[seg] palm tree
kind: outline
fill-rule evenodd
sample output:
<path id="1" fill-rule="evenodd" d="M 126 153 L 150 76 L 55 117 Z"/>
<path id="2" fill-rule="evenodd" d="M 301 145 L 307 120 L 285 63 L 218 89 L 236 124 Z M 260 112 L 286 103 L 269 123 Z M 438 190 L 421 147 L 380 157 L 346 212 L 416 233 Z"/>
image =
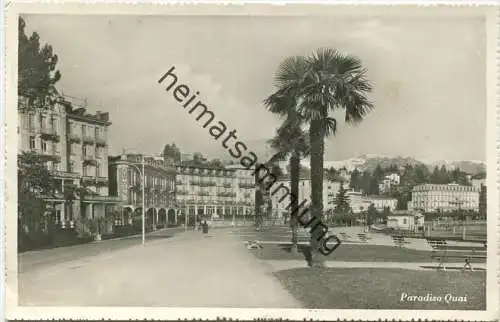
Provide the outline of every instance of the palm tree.
<path id="1" fill-rule="evenodd" d="M 292 252 L 297 252 L 297 231 L 298 221 L 297 219 L 299 203 L 299 189 L 300 167 L 300 162 L 301 158 L 308 156 L 309 148 L 309 139 L 307 133 L 300 128 L 300 123 L 296 120 L 294 116 L 290 114 L 283 124 L 278 128 L 276 136 L 269 141 L 270 146 L 277 152 L 271 157 L 270 162 L 289 159 L 290 173 L 290 184 L 292 197 L 290 206 L 291 211 L 289 211 L 295 215 L 290 218 L 291 222 L 292 234 L 291 243 L 292 241 Z M 295 109 L 288 109 L 292 114 Z"/>
<path id="2" fill-rule="evenodd" d="M 296 109 L 302 119 L 309 123 L 311 183 L 311 202 L 310 211 L 312 216 L 321 220 L 323 211 L 323 179 L 324 138 L 337 133 L 337 120 L 330 116 L 332 112 L 341 109 L 345 110 L 345 122 L 349 124 L 356 124 L 362 121 L 364 116 L 374 107 L 365 95 L 371 91 L 371 86 L 366 77 L 366 70 L 358 58 L 343 54 L 336 50 L 328 49 L 319 49 L 309 57 L 296 57 L 288 58 L 280 65 L 276 77 L 276 84 L 280 91 L 292 95 L 297 103 Z M 312 266 L 323 266 L 323 261 L 319 252 L 319 230 L 314 230 L 311 235 Z"/>

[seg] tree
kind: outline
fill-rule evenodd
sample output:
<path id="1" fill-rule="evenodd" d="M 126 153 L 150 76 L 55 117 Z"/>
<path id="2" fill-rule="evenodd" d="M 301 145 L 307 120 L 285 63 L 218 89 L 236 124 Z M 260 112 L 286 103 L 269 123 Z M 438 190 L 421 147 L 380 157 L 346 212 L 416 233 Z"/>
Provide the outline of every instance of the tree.
<path id="1" fill-rule="evenodd" d="M 441 176 L 441 172 L 440 172 L 438 167 L 436 165 L 433 170 L 432 174 L 430 178 L 430 182 L 433 184 L 441 184 L 443 180 L 442 180 Z"/>
<path id="2" fill-rule="evenodd" d="M 299 183 L 301 172 L 301 167 L 300 162 L 301 158 L 308 156 L 309 150 L 309 142 L 308 135 L 301 128 L 302 123 L 296 109 L 296 101 L 294 96 L 284 91 L 279 90 L 267 98 L 264 102 L 269 111 L 284 117 L 283 123 L 277 130 L 276 136 L 269 141 L 270 146 L 277 152 L 271 157 L 270 162 L 272 162 L 289 159 L 290 183 L 292 197 L 290 211 L 291 215 L 290 219 L 292 231 L 291 241 L 292 243 L 292 253 L 297 251 L 298 236 L 297 235 L 298 221 L 297 217 L 299 204 Z M 279 74 L 275 75 L 278 79 L 284 76 Z"/>
<path id="3" fill-rule="evenodd" d="M 30 232 L 38 230 L 40 224 L 45 210 L 45 205 L 44 198 L 54 192 L 54 187 L 53 176 L 47 168 L 44 159 L 38 154 L 31 152 L 22 152 L 18 157 L 17 161 L 18 191 L 18 213 L 22 224 L 26 226 Z"/>
<path id="4" fill-rule="evenodd" d="M 220 168 L 224 167 L 224 165 L 220 159 L 213 159 L 207 162 L 208 166 L 216 168 Z"/>
<path id="5" fill-rule="evenodd" d="M 195 152 L 193 156 L 193 160 L 192 161 L 193 165 L 197 166 L 201 166 L 205 165 L 207 160 L 201 153 L 197 152 Z"/>
<path id="6" fill-rule="evenodd" d="M 174 144 L 176 143 L 172 143 L 172 145 L 168 144 L 165 145 L 162 154 L 163 156 L 165 161 L 170 160 L 172 160 L 177 163 L 181 161 L 181 154 L 180 149 Z"/>
<path id="7" fill-rule="evenodd" d="M 340 188 L 335 198 L 335 204 L 334 213 L 339 214 L 346 214 L 350 212 L 351 206 L 350 208 L 349 198 L 346 193 L 347 192 L 343 185 L 343 183 L 341 183 Z"/>
<path id="8" fill-rule="evenodd" d="M 371 225 L 375 222 L 379 215 L 379 214 L 377 210 L 374 205 L 375 204 L 370 204 L 370 205 L 367 210 L 367 225 Z"/>
<path id="9" fill-rule="evenodd" d="M 352 189 L 357 190 L 361 190 L 362 188 L 361 174 L 360 173 L 357 169 L 354 169 L 351 174 L 350 183 L 349 187 Z"/>
<path id="10" fill-rule="evenodd" d="M 358 124 L 373 106 L 366 96 L 371 90 L 371 86 L 366 78 L 366 71 L 358 58 L 343 54 L 336 50 L 328 49 L 319 49 L 308 57 L 289 57 L 280 65 L 276 82 L 279 89 L 296 98 L 297 110 L 301 116 L 309 125 L 311 184 L 311 200 L 310 211 L 312 219 L 321 220 L 323 213 L 323 188 L 324 142 L 325 138 L 337 132 L 337 120 L 331 116 L 334 111 L 341 109 L 345 111 L 345 121 L 349 124 Z M 310 266 L 323 266 L 324 260 L 319 252 L 322 230 L 316 229 L 311 232 L 311 259 Z"/>
<path id="11" fill-rule="evenodd" d="M 53 107 L 58 97 L 58 93 L 55 84 L 61 79 L 61 74 L 56 68 L 58 60 L 58 56 L 54 54 L 52 46 L 45 44 L 42 48 L 40 45 L 40 37 L 35 31 L 28 37 L 25 31 L 26 24 L 24 20 L 20 17 L 18 21 L 18 91 L 19 97 L 27 100 L 26 104 L 20 104 L 19 108 L 26 109 L 40 108 L 43 109 L 49 109 Z"/>

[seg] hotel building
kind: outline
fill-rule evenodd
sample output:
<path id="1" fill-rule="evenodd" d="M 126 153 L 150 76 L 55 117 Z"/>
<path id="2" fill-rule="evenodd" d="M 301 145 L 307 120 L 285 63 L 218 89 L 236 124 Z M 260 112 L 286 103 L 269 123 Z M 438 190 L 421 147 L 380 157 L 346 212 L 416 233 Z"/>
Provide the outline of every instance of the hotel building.
<path id="1" fill-rule="evenodd" d="M 271 186 L 270 190 L 273 212 L 273 216 L 280 218 L 286 216 L 290 213 L 290 209 L 287 209 L 291 202 L 290 176 L 286 176 L 277 180 L 275 184 Z M 341 182 L 324 180 L 323 189 L 323 208 L 324 212 L 335 207 L 334 203 L 334 199 L 340 188 Z M 299 193 L 298 200 L 299 204 L 305 200 L 308 202 L 304 205 L 310 205 L 311 195 L 311 181 L 310 176 L 305 175 L 299 178 Z"/>
<path id="2" fill-rule="evenodd" d="M 372 195 L 364 197 L 365 202 L 367 203 L 368 207 L 373 204 L 376 210 L 381 212 L 388 208 L 391 212 L 396 210 L 397 204 L 397 200 L 396 198 L 385 196 Z"/>
<path id="3" fill-rule="evenodd" d="M 448 212 L 460 210 L 479 211 L 479 202 L 480 188 L 473 186 L 464 186 L 456 184 L 422 184 L 414 187 L 412 191 L 412 200 L 409 204 L 409 209 L 420 210 L 426 212 L 435 212 L 437 211 Z"/>
<path id="4" fill-rule="evenodd" d="M 105 217 L 116 203 L 117 199 L 108 195 L 107 138 L 108 129 L 111 124 L 108 113 L 97 112 L 93 114 L 87 113 L 86 106 L 78 106 L 75 101 L 65 97 L 60 99 L 51 110 L 29 109 L 26 101 L 21 97 L 19 103 L 18 152 L 34 152 L 43 159 L 47 167 L 52 173 L 55 179 L 55 193 L 45 198 L 54 211 L 54 221 L 60 228 L 78 228 L 79 233 L 85 231 L 87 226 L 86 220 Z"/>
<path id="5" fill-rule="evenodd" d="M 235 167 L 217 168 L 205 166 L 183 165 L 177 165 L 176 188 L 176 201 L 182 216 L 188 215 L 189 221 L 197 220 L 198 216 L 204 216 L 209 218 L 240 217 L 249 216 L 253 214 L 255 203 L 255 189 L 254 178 L 251 170 Z"/>
<path id="6" fill-rule="evenodd" d="M 120 226 L 132 225 L 134 221 L 138 221 L 142 220 L 142 185 L 143 167 L 144 169 L 144 200 L 146 220 L 146 227 L 150 229 L 156 229 L 157 226 L 164 227 L 169 224 L 177 224 L 177 216 L 175 196 L 175 186 L 176 167 L 172 161 L 166 161 L 161 157 L 146 156 L 141 154 L 121 154 L 123 155 L 109 157 L 110 194 L 117 197 L 120 202 L 121 209 L 120 214 L 116 220 L 115 225 Z"/>

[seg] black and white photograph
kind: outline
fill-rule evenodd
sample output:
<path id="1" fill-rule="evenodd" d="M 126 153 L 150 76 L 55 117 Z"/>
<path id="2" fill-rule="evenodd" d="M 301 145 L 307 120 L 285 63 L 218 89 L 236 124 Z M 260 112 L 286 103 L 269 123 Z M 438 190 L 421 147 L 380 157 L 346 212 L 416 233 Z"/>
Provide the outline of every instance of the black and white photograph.
<path id="1" fill-rule="evenodd" d="M 388 319 L 489 320 L 498 317 L 498 209 L 496 93 L 497 85 L 497 8 L 493 6 L 345 6 L 325 5 L 169 6 L 25 4 L 8 8 L 5 128 L 6 228 L 7 318 L 118 318 L 126 316 L 158 318 L 252 318 L 264 316 L 294 319 Z"/>

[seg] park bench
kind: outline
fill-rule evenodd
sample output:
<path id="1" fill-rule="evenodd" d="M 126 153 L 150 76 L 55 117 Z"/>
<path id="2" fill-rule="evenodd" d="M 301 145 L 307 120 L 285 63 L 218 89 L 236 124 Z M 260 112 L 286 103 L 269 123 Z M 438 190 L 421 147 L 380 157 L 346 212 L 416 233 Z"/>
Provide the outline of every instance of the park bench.
<path id="1" fill-rule="evenodd" d="M 406 242 L 404 237 L 402 236 L 392 236 L 392 238 L 397 247 L 402 247 L 408 242 Z"/>
<path id="2" fill-rule="evenodd" d="M 470 269 L 468 270 L 473 271 L 472 260 L 477 259 L 485 259 L 487 258 L 485 249 L 469 248 L 460 248 L 456 249 L 450 248 L 445 245 L 437 246 L 434 247 L 431 256 L 432 259 L 437 259 L 439 262 L 437 269 L 440 270 L 446 271 L 446 267 L 445 264 L 448 259 L 462 259 L 465 263 L 462 270 Z"/>
<path id="3" fill-rule="evenodd" d="M 368 238 L 366 234 L 364 233 L 359 233 L 358 236 L 361 241 L 365 243 L 366 243 Z"/>
<path id="4" fill-rule="evenodd" d="M 263 249 L 263 247 L 260 241 L 255 240 L 253 241 L 248 241 L 244 243 L 247 245 L 247 249 Z"/>

